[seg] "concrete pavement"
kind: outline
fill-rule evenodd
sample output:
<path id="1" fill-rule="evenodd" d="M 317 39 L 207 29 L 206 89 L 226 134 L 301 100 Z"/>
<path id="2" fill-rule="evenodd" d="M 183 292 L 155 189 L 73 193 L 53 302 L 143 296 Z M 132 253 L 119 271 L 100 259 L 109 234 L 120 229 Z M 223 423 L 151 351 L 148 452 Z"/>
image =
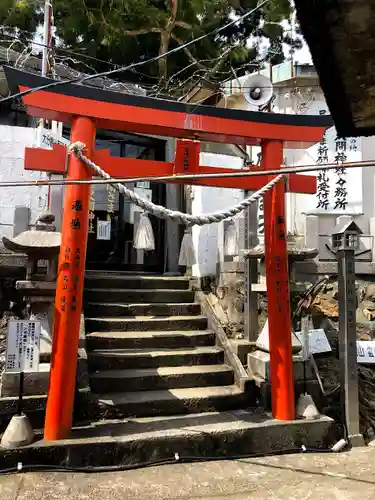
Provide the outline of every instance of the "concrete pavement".
<path id="1" fill-rule="evenodd" d="M 360 448 L 342 454 L 296 455 L 229 461 L 171 465 L 123 472 L 91 474 L 53 473 L 34 473 L 0 476 L 0 500 L 7 500 L 143 500 L 256 500 L 359 500 L 373 500 L 375 493 L 375 479 L 374 468 L 375 448 Z"/>

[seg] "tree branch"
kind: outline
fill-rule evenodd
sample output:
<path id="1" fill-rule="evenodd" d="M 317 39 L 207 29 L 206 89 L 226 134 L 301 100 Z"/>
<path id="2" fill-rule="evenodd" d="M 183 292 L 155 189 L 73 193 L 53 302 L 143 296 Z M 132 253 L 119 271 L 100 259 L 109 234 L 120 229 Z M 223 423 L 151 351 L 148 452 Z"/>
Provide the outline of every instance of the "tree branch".
<path id="1" fill-rule="evenodd" d="M 192 54 L 187 47 L 185 47 L 182 49 L 189 59 L 189 60 L 197 65 L 197 67 L 206 71 L 207 71 L 207 68 L 198 61 Z M 183 46 L 184 44 L 184 42 L 173 34 L 172 32 L 171 34 L 171 38 L 179 44 L 177 45 Z"/>
<path id="2" fill-rule="evenodd" d="M 176 20 L 175 22 L 175 26 L 178 26 L 185 29 L 190 30 L 192 29 L 192 25 L 183 21 L 179 20 Z"/>
<path id="3" fill-rule="evenodd" d="M 122 35 L 131 36 L 135 36 L 142 35 L 150 33 L 161 33 L 161 28 L 143 28 L 145 29 L 133 30 L 120 30 Z"/>

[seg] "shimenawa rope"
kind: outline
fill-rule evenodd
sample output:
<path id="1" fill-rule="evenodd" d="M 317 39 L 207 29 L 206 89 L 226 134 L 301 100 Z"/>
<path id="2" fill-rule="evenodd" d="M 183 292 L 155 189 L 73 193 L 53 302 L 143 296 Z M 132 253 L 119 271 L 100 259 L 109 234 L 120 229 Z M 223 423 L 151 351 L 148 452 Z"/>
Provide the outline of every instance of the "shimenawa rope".
<path id="1" fill-rule="evenodd" d="M 284 175 L 278 175 L 261 189 L 232 207 L 223 211 L 210 213 L 211 214 L 194 215 L 172 210 L 153 203 L 138 196 L 136 193 L 120 183 L 114 184 L 114 187 L 129 200 L 133 203 L 159 218 L 172 220 L 176 222 L 181 223 L 187 226 L 191 226 L 195 225 L 202 226 L 208 224 L 221 222 L 226 219 L 230 219 L 261 198 L 267 192 L 273 188 L 277 183 L 283 179 Z M 101 177 L 105 179 L 112 179 L 104 170 L 89 159 L 83 153 L 86 147 L 82 142 L 75 142 L 69 146 L 69 150 L 74 154 L 90 168 L 96 172 Z"/>

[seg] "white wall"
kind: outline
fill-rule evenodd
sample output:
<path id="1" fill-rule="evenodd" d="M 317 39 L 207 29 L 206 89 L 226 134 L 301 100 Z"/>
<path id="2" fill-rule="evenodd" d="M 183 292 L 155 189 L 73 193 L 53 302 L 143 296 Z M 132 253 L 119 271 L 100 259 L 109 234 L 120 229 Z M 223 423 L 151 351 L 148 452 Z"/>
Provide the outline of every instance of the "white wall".
<path id="1" fill-rule="evenodd" d="M 36 129 L 20 127 L 13 127 L 0 125 L 0 182 L 9 181 L 20 181 L 46 179 L 46 173 L 24 171 L 24 155 L 25 147 L 30 146 L 35 146 L 37 138 Z M 0 238 L 5 235 L 8 236 L 13 236 L 13 226 L 14 210 L 16 206 L 25 206 L 30 208 L 31 212 L 31 223 L 34 223 L 37 216 L 47 208 L 48 192 L 48 187 L 0 187 Z"/>
<path id="2" fill-rule="evenodd" d="M 193 266 L 192 272 L 194 277 L 202 277 L 216 274 L 216 268 L 218 259 L 223 260 L 223 223 L 211 224 L 202 227 L 194 226 L 192 230 L 193 242 L 197 260 L 197 264 Z M 205 214 L 229 208 L 243 199 L 243 191 L 237 189 L 215 188 L 200 186 L 192 186 L 192 213 L 195 215 Z M 209 153 L 201 153 L 200 158 L 200 164 L 209 166 L 239 168 L 243 166 L 242 159 L 234 157 Z"/>
<path id="3" fill-rule="evenodd" d="M 306 215 L 317 216 L 316 232 L 321 235 L 319 245 L 323 259 L 325 235 L 331 235 L 339 216 L 351 216 L 367 236 L 375 231 L 375 167 L 358 168 L 347 169 L 344 178 L 346 180 L 347 204 L 345 208 L 335 208 L 335 193 L 340 176 L 333 170 L 327 171 L 329 189 L 327 209 L 318 207 L 319 199 L 317 194 L 312 195 L 288 193 L 286 198 L 288 231 L 300 235 L 306 235 Z M 303 114 L 313 114 L 330 113 L 312 68 L 311 75 L 291 81 L 280 78 L 274 88 L 276 96 L 273 109 L 274 113 Z M 213 273 L 217 259 L 217 246 L 222 239 L 221 226 L 213 225 L 201 228 L 194 228 L 193 237 L 198 255 L 198 263 L 194 270 L 195 274 L 199 276 Z M 227 207 L 237 202 L 243 193 L 235 190 L 216 190 L 208 188 L 194 188 L 193 213 L 202 213 Z M 375 137 L 367 138 L 346 139 L 346 162 L 352 162 L 375 159 Z M 319 175 L 318 155 L 319 143 L 307 149 L 284 149 L 284 161 L 287 166 L 292 166 L 317 164 L 317 170 L 306 175 Z M 337 130 L 333 127 L 326 131 L 327 159 L 328 163 L 335 163 Z M 201 163 L 215 165 L 222 160 L 224 165 L 241 167 L 241 159 L 227 157 L 223 160 L 217 155 L 205 156 L 201 155 Z M 252 159 L 256 162 L 260 148 L 249 148 Z M 241 109 L 249 109 L 249 105 L 242 99 L 240 105 Z M 261 225 L 263 221 L 263 214 L 260 209 L 258 215 Z M 300 94 L 295 92 L 300 85 Z"/>
<path id="4" fill-rule="evenodd" d="M 329 188 L 328 203 L 328 209 L 318 208 L 319 202 L 318 194 L 312 195 L 291 194 L 287 196 L 288 218 L 288 229 L 299 234 L 303 234 L 306 214 L 318 215 L 323 231 L 333 229 L 337 217 L 341 215 L 348 215 L 357 216 L 363 213 L 363 196 L 362 167 L 347 170 L 345 175 L 347 194 L 347 204 L 345 209 L 335 207 L 335 192 L 339 178 L 338 174 L 334 170 L 326 171 Z M 287 166 L 292 166 L 317 164 L 320 144 L 316 144 L 306 150 L 285 150 L 285 162 Z M 362 138 L 357 138 L 353 140 L 346 138 L 346 162 L 362 161 Z M 321 91 L 314 88 L 314 99 L 308 106 L 306 113 L 311 114 L 318 114 L 322 109 L 327 112 L 327 106 Z M 329 163 L 335 163 L 336 149 L 335 139 L 337 135 L 334 126 L 326 131 L 327 158 Z M 365 220 L 361 221 L 367 231 L 370 214 L 366 214 Z M 291 111 L 284 99 L 284 110 Z M 305 175 L 318 175 L 319 169 L 315 172 L 310 172 Z M 282 100 L 281 100 L 278 112 L 283 112 Z M 356 150 L 350 150 L 354 145 Z"/>

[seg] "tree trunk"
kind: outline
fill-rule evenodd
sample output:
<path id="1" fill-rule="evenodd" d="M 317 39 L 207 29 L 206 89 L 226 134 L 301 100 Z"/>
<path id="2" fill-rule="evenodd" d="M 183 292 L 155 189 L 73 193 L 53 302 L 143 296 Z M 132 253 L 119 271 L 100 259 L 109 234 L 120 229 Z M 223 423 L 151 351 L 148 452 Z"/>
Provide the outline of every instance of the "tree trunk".
<path id="1" fill-rule="evenodd" d="M 170 39 L 170 32 L 166 30 L 161 32 L 160 37 L 159 55 L 162 55 L 168 52 L 169 45 Z M 167 57 L 162 57 L 158 60 L 159 78 L 159 83 L 165 82 L 167 78 L 168 74 Z"/>

